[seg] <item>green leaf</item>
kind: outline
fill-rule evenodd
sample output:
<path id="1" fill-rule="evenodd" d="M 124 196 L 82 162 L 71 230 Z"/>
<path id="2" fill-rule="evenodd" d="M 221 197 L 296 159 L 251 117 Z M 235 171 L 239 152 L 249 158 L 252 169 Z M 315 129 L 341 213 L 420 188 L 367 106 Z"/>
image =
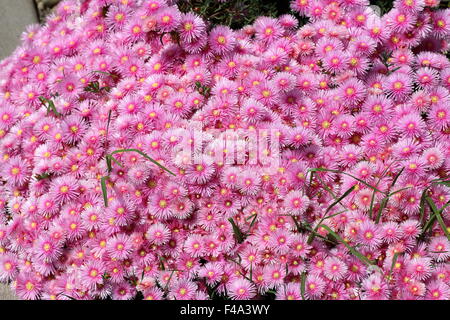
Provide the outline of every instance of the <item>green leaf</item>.
<path id="1" fill-rule="evenodd" d="M 382 211 L 385 207 L 386 206 L 390 196 L 388 194 L 382 201 L 376 219 L 376 223 L 378 223 L 381 217 Z M 372 195 L 369 212 L 369 217 L 373 218 L 373 209 L 376 191 L 374 191 Z M 390 189 L 394 187 L 398 179 L 404 170 L 404 166 L 396 175 L 393 180 L 392 185 L 391 183 Z M 383 173 L 383 176 L 387 171 L 395 162 L 395 161 L 389 165 Z M 378 187 L 379 183 L 380 183 L 382 178 L 380 177 L 378 181 L 376 186 Z"/>
<path id="2" fill-rule="evenodd" d="M 118 165 L 118 166 L 123 168 L 123 166 L 114 156 L 110 155 L 109 158 L 111 162 L 112 159 L 112 161 Z"/>
<path id="3" fill-rule="evenodd" d="M 41 180 L 50 178 L 53 175 L 50 173 L 42 173 L 44 174 L 36 175 L 35 177 L 37 181 L 41 181 Z"/>
<path id="4" fill-rule="evenodd" d="M 326 209 L 325 214 L 329 212 L 333 207 L 339 203 L 345 198 L 349 195 L 350 195 L 352 191 L 356 188 L 356 185 L 355 185 L 350 188 L 340 197 L 334 202 Z"/>
<path id="5" fill-rule="evenodd" d="M 426 200 L 427 201 L 437 220 L 448 240 L 450 240 L 450 235 L 447 229 L 447 226 L 446 226 L 441 214 L 441 211 L 437 209 L 437 208 L 433 200 L 429 197 L 427 197 Z"/>
<path id="6" fill-rule="evenodd" d="M 395 186 L 396 183 L 398 179 L 403 172 L 405 168 L 404 166 L 395 177 L 393 180 L 393 181 L 391 185 L 391 187 Z"/>
<path id="7" fill-rule="evenodd" d="M 101 178 L 101 185 L 103 197 L 104 203 L 106 208 L 107 206 L 108 208 L 108 198 L 107 191 L 106 180 L 109 179 L 109 176 L 105 176 Z"/>
<path id="8" fill-rule="evenodd" d="M 169 285 L 175 271 L 176 270 L 172 270 L 171 274 L 164 288 L 164 292 L 167 292 L 168 290 Z"/>
<path id="9" fill-rule="evenodd" d="M 379 208 L 377 216 L 375 220 L 376 225 L 377 224 L 380 222 L 383 210 L 384 210 L 387 205 L 388 200 L 389 202 L 390 197 L 398 193 L 406 190 L 411 188 L 412 187 L 407 187 L 396 191 L 389 194 L 384 198 L 382 200 L 380 204 L 380 208 Z"/>
<path id="10" fill-rule="evenodd" d="M 301 294 L 302 300 L 303 300 L 307 299 L 305 298 L 306 280 L 306 272 L 303 272 L 301 276 L 301 284 L 300 288 L 301 290 Z"/>
<path id="11" fill-rule="evenodd" d="M 375 223 L 377 224 L 379 223 L 382 215 L 383 210 L 384 210 L 387 205 L 387 203 L 389 199 L 389 197 L 386 197 L 382 199 L 379 210 L 378 211 L 377 218 L 376 216 Z"/>
<path id="12" fill-rule="evenodd" d="M 444 206 L 440 208 L 440 209 L 441 214 L 449 205 L 450 207 L 450 201 L 448 201 Z"/>
<path id="13" fill-rule="evenodd" d="M 91 72 L 93 73 L 99 73 L 107 75 L 115 78 L 120 78 L 116 75 L 111 73 L 98 70 L 94 71 Z"/>
<path id="14" fill-rule="evenodd" d="M 425 224 L 423 228 L 422 235 L 422 236 L 425 235 L 428 230 L 432 228 L 436 221 L 436 215 L 434 214 L 432 215 L 431 215 L 429 219 Z"/>
<path id="15" fill-rule="evenodd" d="M 110 152 L 111 157 L 115 154 L 119 153 L 130 152 L 134 152 L 138 153 L 148 160 L 156 165 L 170 174 L 174 176 L 176 176 L 175 174 L 165 167 L 160 164 L 156 161 L 140 150 L 136 149 L 119 149 L 121 150 L 116 150 L 111 153 Z"/>
<path id="16" fill-rule="evenodd" d="M 105 160 L 106 158 L 107 169 L 109 173 L 113 170 L 112 169 L 111 156 L 110 155 L 106 155 Z"/>
<path id="17" fill-rule="evenodd" d="M 39 99 L 43 105 L 47 108 L 47 111 L 48 115 L 51 111 L 56 117 L 60 117 L 61 115 L 57 110 L 53 101 L 42 96 L 40 96 Z"/>
<path id="18" fill-rule="evenodd" d="M 399 254 L 400 253 L 396 252 L 393 257 L 393 259 L 390 270 L 389 275 L 390 278 L 392 275 L 393 270 L 398 258 Z"/>
<path id="19" fill-rule="evenodd" d="M 232 217 L 227 220 L 231 223 L 233 230 L 234 235 L 238 243 L 242 243 L 244 241 L 245 237 L 245 236 L 240 229 L 236 224 Z"/>
<path id="20" fill-rule="evenodd" d="M 288 215 L 291 216 L 293 220 L 295 225 L 296 225 L 297 231 L 301 233 L 305 231 L 308 231 L 312 233 L 319 238 L 334 245 L 335 245 L 335 243 L 326 238 L 319 234 L 314 231 L 309 225 L 310 224 L 305 223 L 301 225 L 298 222 L 293 215 Z"/>
<path id="21" fill-rule="evenodd" d="M 382 191 L 360 179 L 348 173 L 342 171 L 329 169 L 321 168 L 311 168 L 313 169 L 308 169 L 308 171 L 313 172 L 331 172 L 335 173 L 342 174 L 349 176 L 361 183 L 369 188 L 378 192 L 382 193 Z"/>
<path id="22" fill-rule="evenodd" d="M 256 221 L 257 217 L 257 214 L 252 215 L 254 216 L 250 224 L 248 232 L 250 232 L 250 230 L 251 230 L 253 226 Z"/>
<path id="23" fill-rule="evenodd" d="M 347 209 L 343 211 L 337 213 L 330 216 L 326 216 L 326 215 L 333 207 L 339 203 L 353 191 L 356 187 L 355 185 L 350 188 L 340 197 L 333 202 L 327 209 L 324 214 L 324 215 L 317 225 L 315 229 L 314 227 L 314 232 L 310 234 L 306 243 L 311 244 L 313 241 L 318 229 L 318 226 L 325 220 L 331 218 L 340 214 L 346 211 L 347 211 Z"/>
<path id="24" fill-rule="evenodd" d="M 436 179 L 431 181 L 432 184 L 438 184 L 443 185 L 449 187 L 450 187 L 450 180 L 446 180 L 449 178 L 445 178 L 443 179 Z"/>
<path id="25" fill-rule="evenodd" d="M 327 226 L 325 225 L 320 225 L 320 227 L 325 229 L 326 230 L 331 234 L 340 242 L 345 245 L 354 256 L 355 256 L 362 262 L 369 266 L 372 265 L 374 265 L 373 261 L 370 260 L 353 247 L 351 246 L 346 242 L 336 233 Z"/>
<path id="26" fill-rule="evenodd" d="M 111 123 L 112 110 L 109 110 L 108 114 L 108 118 L 106 130 L 106 137 L 108 137 L 109 133 L 110 121 Z"/>
<path id="27" fill-rule="evenodd" d="M 425 202 L 426 194 L 428 190 L 428 188 L 426 188 L 423 192 L 421 196 L 419 208 L 419 213 L 420 217 L 419 221 L 422 225 L 425 214 Z"/>

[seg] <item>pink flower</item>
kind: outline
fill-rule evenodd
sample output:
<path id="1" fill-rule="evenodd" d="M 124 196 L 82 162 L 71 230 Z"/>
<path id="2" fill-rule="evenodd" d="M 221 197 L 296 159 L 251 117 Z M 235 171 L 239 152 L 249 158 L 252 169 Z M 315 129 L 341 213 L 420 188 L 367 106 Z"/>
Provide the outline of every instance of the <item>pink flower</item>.
<path id="1" fill-rule="evenodd" d="M 197 289 L 197 285 L 194 283 L 186 279 L 181 279 L 177 281 L 174 281 L 174 283 L 171 287 L 170 294 L 174 299 L 179 300 L 192 300 Z"/>
<path id="2" fill-rule="evenodd" d="M 127 235 L 123 234 L 119 234 L 114 237 L 108 240 L 106 248 L 107 252 L 110 256 L 112 258 L 123 260 L 127 258 L 131 255 L 132 252 L 132 248 L 131 244 L 130 239 Z"/>
<path id="3" fill-rule="evenodd" d="M 52 198 L 56 203 L 61 204 L 68 202 L 77 198 L 79 194 L 79 186 L 78 181 L 73 177 L 69 176 L 65 176 L 56 179 L 51 183 L 49 192 Z"/>
<path id="4" fill-rule="evenodd" d="M 42 285 L 41 280 L 34 275 L 30 273 L 22 273 L 17 277 L 16 291 L 20 298 L 30 300 L 34 300 L 39 299 L 42 291 Z"/>
<path id="5" fill-rule="evenodd" d="M 339 280 L 344 278 L 347 272 L 347 265 L 339 259 L 333 257 L 329 257 L 325 259 L 324 268 L 324 275 L 329 279 L 335 281 Z"/>
<path id="6" fill-rule="evenodd" d="M 180 32 L 180 36 L 186 41 L 191 42 L 198 39 L 204 34 L 206 30 L 206 26 L 203 20 L 198 16 L 192 13 L 185 13 L 187 14 L 182 14 L 179 28 Z"/>
<path id="7" fill-rule="evenodd" d="M 8 160 L 2 169 L 2 175 L 7 178 L 8 183 L 14 186 L 23 186 L 30 178 L 31 171 L 28 162 L 24 160 L 20 157 L 13 157 Z"/>
<path id="8" fill-rule="evenodd" d="M 106 269 L 105 268 L 104 264 L 100 261 L 92 261 L 87 264 L 83 265 L 83 266 L 80 271 L 81 275 L 81 281 L 82 283 L 86 288 L 95 287 L 95 286 L 103 283 L 103 277 Z"/>
<path id="9" fill-rule="evenodd" d="M 209 43 L 213 52 L 218 54 L 222 54 L 226 53 L 230 51 L 234 48 L 235 44 L 235 39 L 233 31 L 229 28 L 225 26 L 218 26 L 211 30 L 209 37 Z"/>
<path id="10" fill-rule="evenodd" d="M 252 283 L 245 279 L 235 279 L 234 281 L 229 284 L 229 289 L 228 287 L 229 293 L 231 298 L 235 300 L 248 300 L 254 297 L 256 293 L 255 287 Z"/>
<path id="11" fill-rule="evenodd" d="M 362 282 L 364 292 L 363 295 L 363 299 L 372 300 L 387 300 L 390 293 L 386 283 L 382 280 L 380 276 L 376 274 L 373 274 Z"/>
<path id="12" fill-rule="evenodd" d="M 303 214 L 306 210 L 309 204 L 309 198 L 304 195 L 303 195 L 301 191 L 292 191 L 287 194 L 285 199 L 284 202 L 286 206 L 287 212 L 294 215 L 299 215 Z"/>

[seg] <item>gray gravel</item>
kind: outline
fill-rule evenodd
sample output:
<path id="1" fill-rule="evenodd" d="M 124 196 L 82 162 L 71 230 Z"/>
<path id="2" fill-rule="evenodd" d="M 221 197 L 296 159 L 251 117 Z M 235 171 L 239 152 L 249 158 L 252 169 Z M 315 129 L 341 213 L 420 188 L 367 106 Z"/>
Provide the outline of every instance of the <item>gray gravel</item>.
<path id="1" fill-rule="evenodd" d="M 18 299 L 12 292 L 9 287 L 9 286 L 2 284 L 0 284 L 0 300 L 18 300 Z"/>
<path id="2" fill-rule="evenodd" d="M 0 60 L 5 57 L 9 56 L 16 48 L 19 44 L 21 35 L 25 30 L 28 25 L 38 22 L 35 6 L 32 0 L 0 0 L 0 19 L 1 23 L 0 32 Z"/>
<path id="3" fill-rule="evenodd" d="M 28 25 L 42 21 L 44 18 L 60 0 L 0 0 L 0 19 L 1 23 L 0 34 L 0 60 L 10 55 L 20 43 L 20 37 Z M 18 299 L 13 293 L 9 286 L 4 284 L 0 284 L 0 300 L 16 300 Z M 39 12 L 35 12 L 37 8 Z"/>
<path id="4" fill-rule="evenodd" d="M 37 9 L 38 9 L 38 16 L 40 21 L 42 22 L 45 18 L 45 16 L 49 14 L 51 11 L 61 0 L 32 0 L 35 1 Z"/>

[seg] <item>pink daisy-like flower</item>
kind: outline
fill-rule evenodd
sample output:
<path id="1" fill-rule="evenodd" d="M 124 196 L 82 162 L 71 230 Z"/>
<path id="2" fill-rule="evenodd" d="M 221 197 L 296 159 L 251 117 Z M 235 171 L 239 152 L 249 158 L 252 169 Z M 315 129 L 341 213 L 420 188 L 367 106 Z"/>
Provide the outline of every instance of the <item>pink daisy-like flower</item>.
<path id="1" fill-rule="evenodd" d="M 363 299 L 370 300 L 384 300 L 389 299 L 390 291 L 387 285 L 380 276 L 376 274 L 372 274 L 371 276 L 366 279 L 362 282 L 363 295 Z"/>
<path id="2" fill-rule="evenodd" d="M 163 300 L 164 293 L 158 288 L 156 287 L 152 287 L 147 289 L 143 292 L 144 300 Z"/>
<path id="3" fill-rule="evenodd" d="M 193 234 L 186 239 L 184 246 L 186 252 L 190 254 L 194 257 L 200 257 L 204 249 L 203 248 L 204 245 L 202 236 L 194 234 Z"/>
<path id="4" fill-rule="evenodd" d="M 129 236 L 128 236 L 124 234 L 119 234 L 109 239 L 107 243 L 106 249 L 111 258 L 113 258 L 121 260 L 127 259 L 131 254 L 133 250 L 131 242 Z"/>
<path id="5" fill-rule="evenodd" d="M 203 184 L 210 180 L 212 178 L 216 171 L 215 165 L 212 158 L 207 156 L 202 156 L 199 163 L 191 165 L 186 171 L 186 178 L 190 181 L 194 183 L 198 183 Z"/>
<path id="6" fill-rule="evenodd" d="M 328 257 L 325 259 L 324 266 L 324 275 L 329 279 L 333 281 L 337 281 L 344 278 L 347 272 L 347 265 L 341 260 L 335 257 Z"/>
<path id="7" fill-rule="evenodd" d="M 387 19 L 387 22 L 389 26 L 393 31 L 402 33 L 408 31 L 412 28 L 413 28 L 415 21 L 415 16 L 406 12 L 401 11 L 397 9 L 394 9 L 389 12 Z"/>
<path id="8" fill-rule="evenodd" d="M 199 276 L 202 277 L 206 278 L 206 281 L 208 285 L 213 285 L 220 281 L 221 280 L 223 267 L 222 267 L 221 263 L 215 262 L 211 263 L 209 263 L 204 266 L 199 272 Z"/>
<path id="9" fill-rule="evenodd" d="M 20 157 L 11 157 L 3 167 L 2 171 L 2 175 L 9 184 L 16 186 L 21 186 L 25 184 L 30 178 L 31 171 L 27 161 L 24 160 Z"/>
<path id="10" fill-rule="evenodd" d="M 285 287 L 277 292 L 277 295 L 276 300 L 290 300 L 288 301 L 295 300 L 302 300 L 301 292 L 299 287 L 298 284 L 294 283 L 288 283 Z"/>
<path id="11" fill-rule="evenodd" d="M 430 256 L 437 261 L 440 262 L 446 261 L 450 256 L 450 243 L 446 237 L 442 236 L 440 237 L 434 237 L 431 241 L 428 247 L 430 252 Z"/>
<path id="12" fill-rule="evenodd" d="M 80 141 L 83 136 L 87 131 L 87 127 L 84 119 L 78 116 L 68 116 L 64 121 L 61 128 L 63 135 L 63 140 L 68 142 L 69 144 L 73 144 Z"/>
<path id="13" fill-rule="evenodd" d="M 420 234 L 420 229 L 418 221 L 416 220 L 409 219 L 401 223 L 400 227 L 401 229 L 402 235 L 406 238 L 412 238 L 412 239 L 416 237 Z"/>
<path id="14" fill-rule="evenodd" d="M 364 148 L 367 154 L 375 154 L 379 152 L 384 148 L 385 144 L 384 140 L 382 140 L 380 136 L 374 133 L 371 133 L 364 136 L 362 142 Z"/>
<path id="15" fill-rule="evenodd" d="M 41 295 L 43 287 L 40 279 L 31 273 L 25 272 L 24 273 L 20 273 L 18 277 L 17 276 L 16 291 L 20 298 L 30 300 L 34 300 L 38 299 Z"/>
<path id="16" fill-rule="evenodd" d="M 230 51 L 234 48 L 235 44 L 235 38 L 234 33 L 229 27 L 223 26 L 218 26 L 211 30 L 209 37 L 209 43 L 213 52 L 217 54 L 222 54 L 226 53 Z"/>
<path id="17" fill-rule="evenodd" d="M 383 241 L 389 244 L 395 242 L 399 240 L 401 236 L 401 233 L 398 224 L 395 222 L 391 221 L 383 224 L 381 228 L 382 238 Z"/>
<path id="18" fill-rule="evenodd" d="M 410 274 L 412 278 L 422 281 L 428 278 L 431 274 L 431 258 L 427 258 L 423 257 L 421 258 L 415 258 L 409 261 L 407 266 L 407 270 L 408 274 Z"/>
<path id="19" fill-rule="evenodd" d="M 354 78 L 351 78 L 341 85 L 339 88 L 340 95 L 345 103 L 352 105 L 360 101 L 365 97 L 366 93 L 364 87 L 364 85 L 358 80 Z"/>
<path id="20" fill-rule="evenodd" d="M 391 96 L 396 100 L 401 100 L 410 94 L 411 94 L 412 88 L 411 82 L 406 74 L 397 72 L 392 74 L 387 78 L 385 90 Z"/>
<path id="21" fill-rule="evenodd" d="M 261 179 L 259 173 L 253 171 L 248 170 L 241 172 L 238 176 L 238 182 L 237 186 L 241 193 L 245 195 L 256 195 L 260 189 Z"/>
<path id="22" fill-rule="evenodd" d="M 206 30 L 206 26 L 202 18 L 192 13 L 185 13 L 187 14 L 182 14 L 179 29 L 181 38 L 186 41 L 191 42 L 197 39 L 203 35 Z"/>
<path id="23" fill-rule="evenodd" d="M 370 248 L 376 248 L 380 245 L 382 240 L 381 236 L 381 232 L 379 231 L 379 227 L 374 223 L 371 221 L 365 221 L 360 225 L 358 233 L 358 242 L 369 247 Z"/>
<path id="24" fill-rule="evenodd" d="M 103 283 L 103 277 L 106 270 L 104 263 L 101 261 L 93 260 L 82 266 L 80 270 L 80 280 L 83 285 L 87 288 L 91 288 Z"/>
<path id="25" fill-rule="evenodd" d="M 318 275 L 308 275 L 306 279 L 305 286 L 305 295 L 310 299 L 317 299 L 321 297 L 324 292 L 326 284 L 326 283 L 323 279 L 323 278 Z"/>
<path id="26" fill-rule="evenodd" d="M 295 0 L 290 2 L 290 6 L 292 10 L 297 12 L 302 15 L 306 16 L 308 12 L 310 4 L 312 3 L 312 0 Z"/>
<path id="27" fill-rule="evenodd" d="M 17 121 L 19 116 L 17 110 L 11 106 L 10 105 L 6 105 L 1 107 L 0 108 L 0 130 L 6 130 L 13 126 L 16 121 Z"/>
<path id="28" fill-rule="evenodd" d="M 450 127 L 450 112 L 447 106 L 446 106 L 442 104 L 436 104 L 435 106 L 434 104 L 428 114 L 431 126 L 435 129 L 438 130 L 444 130 Z"/>
<path id="29" fill-rule="evenodd" d="M 416 71 L 416 81 L 421 88 L 425 89 L 429 89 L 433 87 L 437 84 L 438 80 L 438 72 L 430 68 L 421 68 Z"/>
<path id="30" fill-rule="evenodd" d="M 90 231 L 99 229 L 101 225 L 101 217 L 100 219 L 101 213 L 101 209 L 98 207 L 90 207 L 83 211 L 81 215 L 82 223 L 82 224 L 85 229 Z"/>
<path id="31" fill-rule="evenodd" d="M 257 39 L 263 41 L 272 42 L 277 39 L 281 37 L 283 33 L 283 30 L 278 20 L 273 18 L 267 17 L 260 17 L 255 20 L 253 25 L 255 30 L 255 34 Z"/>
<path id="32" fill-rule="evenodd" d="M 64 176 L 56 179 L 51 183 L 50 187 L 49 192 L 52 198 L 56 203 L 61 204 L 68 202 L 77 198 L 79 194 L 79 183 L 74 177 L 70 176 Z"/>
<path id="33" fill-rule="evenodd" d="M 350 115 L 341 115 L 336 119 L 334 128 L 336 135 L 337 135 L 343 138 L 348 138 L 353 134 L 354 126 L 354 117 Z"/>
<path id="34" fill-rule="evenodd" d="M 180 300 L 192 300 L 194 296 L 197 289 L 197 285 L 193 282 L 186 279 L 179 279 L 181 280 L 174 281 L 174 282 L 171 286 L 171 288 L 169 294 L 173 299 Z"/>
<path id="35" fill-rule="evenodd" d="M 157 11 L 156 17 L 157 25 L 160 30 L 164 32 L 170 32 L 178 28 L 181 18 L 181 14 L 177 7 L 175 6 L 170 6 Z"/>
<path id="36" fill-rule="evenodd" d="M 327 52 L 323 60 L 324 67 L 327 71 L 332 72 L 337 74 L 341 72 L 342 72 L 348 68 L 349 62 L 350 61 L 348 55 L 344 52 L 337 52 L 333 51 L 331 52 Z"/>
<path id="37" fill-rule="evenodd" d="M 57 241 L 51 237 L 46 236 L 38 240 L 35 244 L 35 253 L 38 258 L 45 262 L 52 262 L 59 258 L 62 254 L 62 250 L 61 243 Z"/>
<path id="38" fill-rule="evenodd" d="M 114 286 L 112 290 L 112 298 L 116 300 L 129 300 L 133 298 L 136 294 L 136 288 L 127 283 L 122 283 Z"/>
<path id="39" fill-rule="evenodd" d="M 156 223 L 150 226 L 145 234 L 146 239 L 151 243 L 153 243 L 157 245 L 162 245 L 169 241 L 171 233 L 169 229 L 164 224 L 160 223 Z"/>
<path id="40" fill-rule="evenodd" d="M 147 208 L 150 214 L 155 215 L 156 217 L 165 219 L 170 217 L 173 214 L 172 209 L 170 205 L 169 199 L 165 196 L 161 194 L 154 194 L 148 199 L 149 203 L 148 208 Z"/>
<path id="41" fill-rule="evenodd" d="M 391 100 L 381 95 L 375 96 L 369 96 L 365 102 L 363 107 L 365 111 L 369 114 L 371 119 L 376 120 L 380 120 L 389 119 L 392 115 L 392 104 Z"/>
<path id="42" fill-rule="evenodd" d="M 450 297 L 450 289 L 448 285 L 442 281 L 434 280 L 427 285 L 427 292 L 425 296 L 426 301 L 427 300 L 448 300 Z"/>
<path id="43" fill-rule="evenodd" d="M 298 149 L 299 148 L 306 145 L 310 142 L 311 136 L 311 132 L 307 129 L 300 127 L 296 127 L 298 128 L 294 128 L 288 132 L 287 139 L 288 144 L 294 148 Z"/>
<path id="44" fill-rule="evenodd" d="M 270 240 L 269 241 L 269 246 L 273 247 L 275 251 L 276 252 L 280 254 L 284 254 L 288 252 L 290 249 L 290 245 L 292 240 L 292 236 L 287 230 L 283 229 L 279 229 L 273 233 Z"/>
<path id="45" fill-rule="evenodd" d="M 444 160 L 444 155 L 441 149 L 437 147 L 433 147 L 423 151 L 421 158 L 422 160 L 426 165 L 426 166 L 432 170 L 437 169 L 443 164 Z"/>
<path id="46" fill-rule="evenodd" d="M 286 91 L 286 92 L 291 90 L 294 88 L 296 79 L 295 75 L 292 74 L 287 72 L 279 72 L 273 79 L 274 83 L 278 90 L 282 91 Z"/>
<path id="47" fill-rule="evenodd" d="M 14 278 L 18 275 L 19 271 L 18 268 L 18 261 L 15 255 L 11 254 L 4 254 L 0 256 L 0 281 L 8 281 Z"/>
<path id="48" fill-rule="evenodd" d="M 402 117 L 397 121 L 396 125 L 397 129 L 404 137 L 408 138 L 412 138 L 417 137 L 423 134 L 426 127 L 426 125 L 419 115 L 411 113 Z"/>
<path id="49" fill-rule="evenodd" d="M 61 95 L 62 98 L 70 100 L 73 100 L 78 98 L 82 92 L 82 88 L 81 83 L 78 78 L 74 75 L 68 75 L 63 78 L 62 79 L 57 81 L 55 85 L 53 86 L 53 90 Z"/>
<path id="50" fill-rule="evenodd" d="M 228 285 L 228 292 L 231 298 L 235 300 L 248 300 L 252 298 L 256 295 L 256 289 L 254 285 L 249 281 L 245 279 L 239 278 L 238 278 L 234 280 Z"/>
<path id="51" fill-rule="evenodd" d="M 432 30 L 433 34 L 439 38 L 443 38 L 449 35 L 450 33 L 450 19 L 448 15 L 448 9 L 444 10 L 438 11 L 432 13 L 432 22 L 433 28 Z"/>
<path id="52" fill-rule="evenodd" d="M 284 204 L 288 213 L 294 215 L 301 215 L 305 212 L 309 205 L 310 201 L 308 197 L 304 195 L 301 191 L 290 191 L 286 196 L 284 200 Z"/>

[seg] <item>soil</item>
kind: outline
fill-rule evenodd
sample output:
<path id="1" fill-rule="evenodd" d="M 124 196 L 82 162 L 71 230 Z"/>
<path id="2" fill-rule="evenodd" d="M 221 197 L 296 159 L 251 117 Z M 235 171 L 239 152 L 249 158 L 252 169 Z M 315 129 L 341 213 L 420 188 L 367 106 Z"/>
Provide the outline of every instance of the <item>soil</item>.
<path id="1" fill-rule="evenodd" d="M 43 22 L 45 18 L 52 10 L 61 0 L 34 0 L 37 9 L 39 21 Z"/>

